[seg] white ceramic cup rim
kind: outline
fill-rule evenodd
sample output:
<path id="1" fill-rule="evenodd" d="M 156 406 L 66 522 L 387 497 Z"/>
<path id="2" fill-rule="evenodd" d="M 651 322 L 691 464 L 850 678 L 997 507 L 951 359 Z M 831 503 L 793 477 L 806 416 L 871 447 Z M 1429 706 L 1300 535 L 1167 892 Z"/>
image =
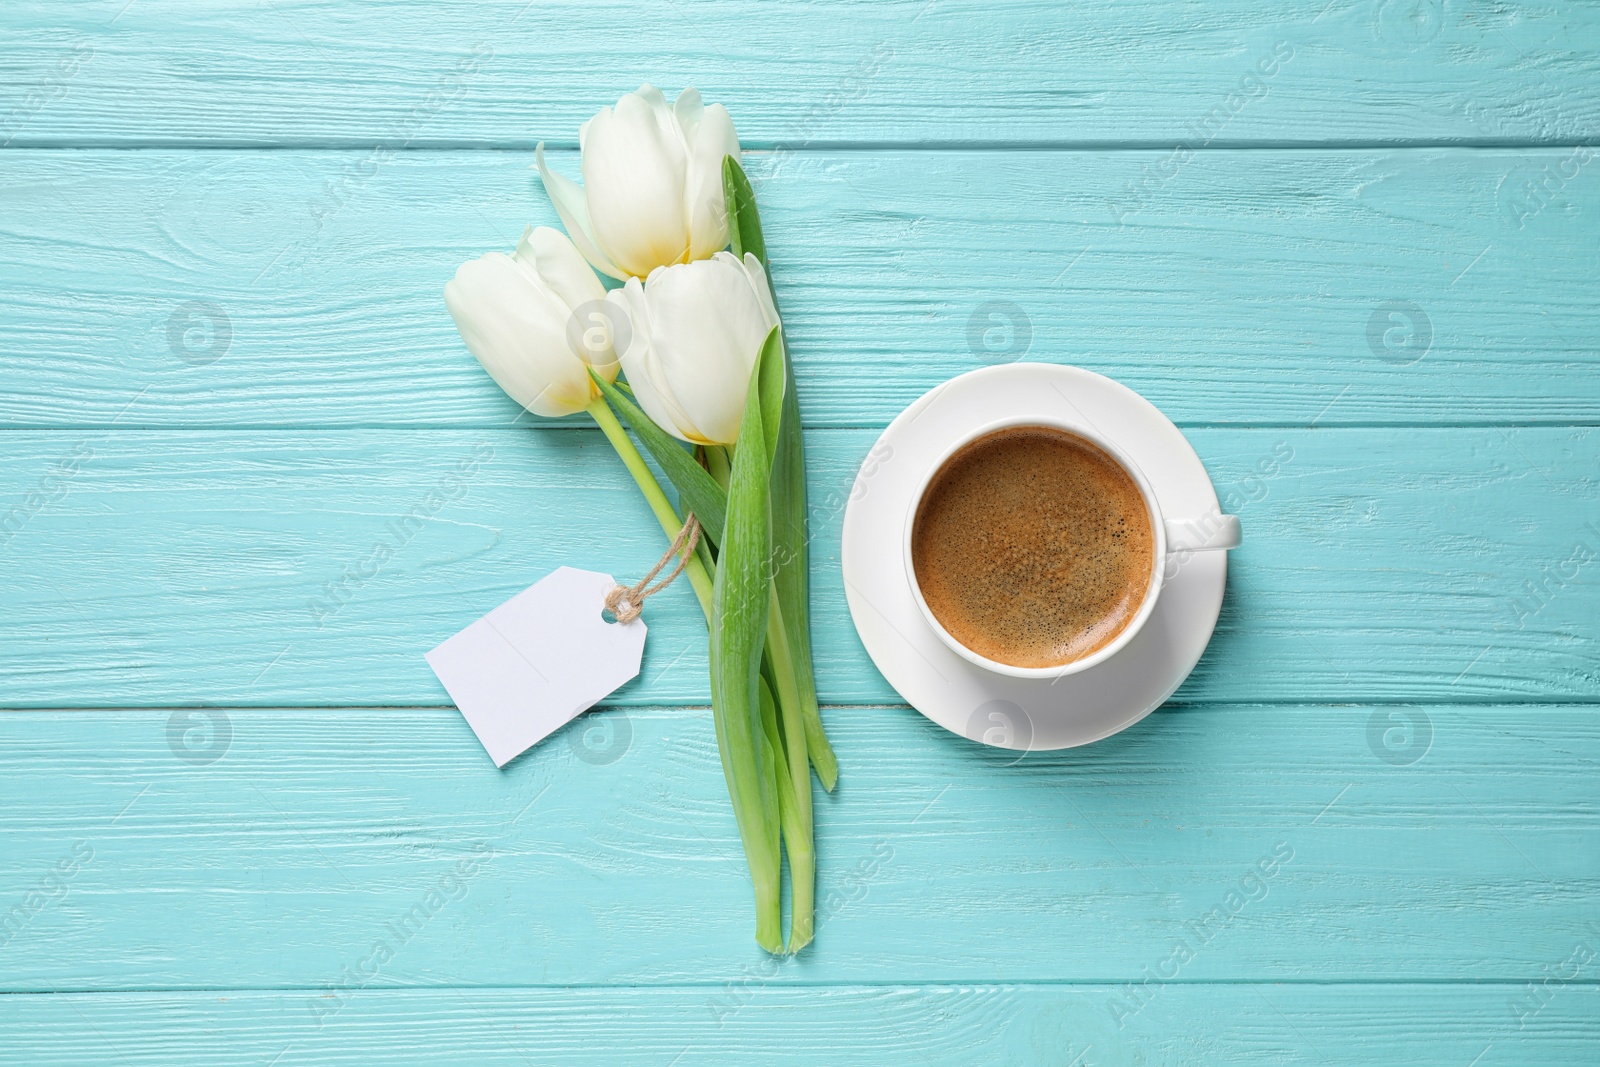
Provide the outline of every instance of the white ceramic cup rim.
<path id="1" fill-rule="evenodd" d="M 936 635 L 954 652 L 981 668 L 1007 676 L 1032 679 L 1061 677 L 1083 671 L 1111 658 L 1132 640 L 1152 614 L 1161 591 L 1168 551 L 1165 523 L 1155 491 L 1142 471 L 1123 450 L 1094 429 L 1065 419 L 1041 415 L 1013 416 L 993 421 L 963 435 L 947 448 L 918 480 L 902 535 L 903 566 L 915 601 L 923 617 Z M 973 651 L 950 634 L 934 615 L 925 600 L 916 577 L 912 554 L 912 532 L 923 497 L 935 476 L 958 451 L 981 437 L 1005 429 L 1035 426 L 1057 430 L 1082 438 L 1104 451 L 1128 473 L 1140 490 L 1151 522 L 1155 543 L 1146 593 L 1137 612 L 1112 641 L 1088 655 L 1062 664 L 1043 667 L 1025 667 L 999 662 Z"/>

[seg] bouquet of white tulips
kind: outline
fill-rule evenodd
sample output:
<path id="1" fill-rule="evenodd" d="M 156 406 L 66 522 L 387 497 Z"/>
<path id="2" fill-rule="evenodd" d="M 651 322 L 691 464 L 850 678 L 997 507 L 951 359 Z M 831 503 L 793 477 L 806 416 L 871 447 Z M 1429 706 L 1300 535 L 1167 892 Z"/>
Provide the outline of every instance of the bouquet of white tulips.
<path id="1" fill-rule="evenodd" d="M 547 227 L 530 228 L 513 254 L 491 253 L 462 266 L 445 289 L 446 305 L 470 351 L 500 386 L 525 409 L 550 418 L 583 411 L 593 417 L 642 491 L 668 539 L 686 553 L 685 569 L 708 620 L 714 722 L 721 759 L 756 894 L 756 940 L 767 952 L 782 953 L 781 867 L 787 855 L 793 904 L 786 950 L 795 953 L 813 937 L 815 881 L 811 773 L 831 792 L 838 771 L 819 716 L 810 649 L 804 456 L 794 378 L 770 284 L 761 225 L 730 116 L 720 105 L 704 106 L 696 90 L 686 89 L 672 105 L 647 84 L 596 115 L 580 129 L 582 185 L 551 171 L 539 146 L 536 166 L 569 236 Z M 677 492 L 675 507 L 628 435 L 630 429 Z M 624 283 L 607 292 L 595 270 Z M 684 537 L 691 513 L 703 538 Z"/>

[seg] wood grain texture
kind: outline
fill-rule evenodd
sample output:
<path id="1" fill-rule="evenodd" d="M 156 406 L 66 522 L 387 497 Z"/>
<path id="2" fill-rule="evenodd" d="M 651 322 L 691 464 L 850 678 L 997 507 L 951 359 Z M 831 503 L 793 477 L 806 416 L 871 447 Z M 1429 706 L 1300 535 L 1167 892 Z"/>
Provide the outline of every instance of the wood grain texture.
<path id="1" fill-rule="evenodd" d="M 297 992 L 12 996 L 0 999 L 0 1040 L 35 1067 L 110 1065 L 165 1067 L 278 1062 L 303 1067 L 411 1067 L 468 1061 L 481 1067 L 638 1064 L 765 1065 L 914 1062 L 932 1067 L 1035 1063 L 1081 1067 L 1228 1067 L 1241 1064 L 1462 1067 L 1478 1056 L 1477 1067 L 1589 1067 L 1599 1027 L 1600 990 L 1584 982 L 1565 987 L 1522 1029 L 1509 1006 L 1526 991 L 1514 985 L 1280 985 L 1264 982 L 1238 987 L 1175 985 L 1119 1030 L 1108 1008 L 1120 991 L 1104 986 L 831 987 L 755 989 L 742 1010 L 713 1025 L 707 989 L 479 990 L 367 990 L 319 1028 L 311 1011 L 317 1000 Z"/>
<path id="2" fill-rule="evenodd" d="M 398 143 L 528 147 L 541 138 L 574 143 L 578 126 L 600 106 L 647 79 L 673 90 L 689 82 L 730 108 L 747 143 L 869 142 L 1175 142 L 1207 135 L 1221 143 L 1402 140 L 1494 141 L 1592 137 L 1600 130 L 1600 14 L 1589 4 L 1224 0 L 1201 5 L 1169 0 L 1132 6 L 1111 0 L 1065 5 L 1029 0 L 914 0 L 779 4 L 746 0 L 685 4 L 427 0 L 360 8 L 319 0 L 193 4 L 177 0 L 115 0 L 79 6 L 29 0 L 7 6 L 7 45 L 0 77 L 23 111 L 7 133 L 19 144 L 133 144 L 200 142 L 237 145 Z M 59 66 L 77 48 L 89 56 L 66 77 Z M 35 86 L 45 103 L 29 105 L 25 87 Z"/>
<path id="3" fill-rule="evenodd" d="M 625 576 L 642 574 L 661 554 L 664 539 L 599 432 L 518 427 L 493 431 L 16 431 L 0 434 L 0 524 L 8 579 L 0 593 L 0 706 L 26 707 L 202 705 L 421 705 L 449 703 L 420 654 L 563 563 Z M 1593 700 L 1600 695 L 1600 656 L 1592 623 L 1600 555 L 1600 488 L 1594 464 L 1597 430 L 1379 429 L 1291 430 L 1200 429 L 1189 432 L 1226 505 L 1243 517 L 1245 545 L 1233 555 L 1222 618 L 1207 654 L 1177 700 Z M 809 434 L 814 630 L 820 698 L 831 703 L 898 701 L 866 657 L 847 614 L 838 563 L 843 508 L 875 430 L 833 430 Z M 624 704 L 708 701 L 705 627 L 687 587 L 652 599 L 643 673 L 614 696 Z"/>
<path id="4" fill-rule="evenodd" d="M 1573 424 L 1599 421 L 1593 237 L 1600 208 L 1599 164 L 1569 150 L 1206 151 L 1178 166 L 1163 152 L 855 152 L 752 156 L 809 425 L 880 426 L 930 386 L 986 363 L 1024 358 L 1088 366 L 1137 388 L 1181 424 Z M 460 263 L 491 249 L 511 249 L 525 224 L 557 222 L 524 153 L 405 152 L 385 162 L 367 152 L 10 152 L 0 153 L 0 284 L 8 298 L 0 329 L 0 425 L 15 427 L 504 426 L 517 412 L 467 354 L 442 306 L 442 287 Z"/>
<path id="5" fill-rule="evenodd" d="M 1541 980 L 1583 943 L 1600 950 L 1594 895 L 1600 887 L 1600 803 L 1593 786 L 1600 720 L 1584 707 L 1224 706 L 1164 711 L 1102 744 L 1019 760 L 946 733 L 905 707 L 829 709 L 842 775 L 835 795 L 818 794 L 818 940 L 800 957 L 774 965 L 751 941 L 750 890 L 706 709 L 610 709 L 591 714 L 500 773 L 453 709 L 8 712 L 0 715 L 0 799 L 7 818 L 0 898 L 7 908 L 0 981 L 10 992 L 370 987 L 694 984 L 734 1011 L 754 984 L 1053 981 L 1139 983 L 1158 1008 L 1171 981 Z M 62 858 L 77 870 L 50 880 Z"/>
<path id="6" fill-rule="evenodd" d="M 0 743 L 0 1060 L 34 1065 L 787 1064 L 1225 1064 L 1592 1065 L 1600 1048 L 1599 793 L 1600 345 L 1596 324 L 1600 5 L 1504 0 L 678 2 L 221 0 L 10 0 L 0 22 L 0 703 Z M 459 263 L 556 219 L 528 167 L 541 138 L 571 174 L 578 124 L 644 79 L 728 104 L 746 141 L 798 361 L 811 462 L 819 684 L 843 770 L 838 794 L 818 797 L 819 938 L 802 959 L 773 963 L 750 943 L 748 886 L 708 721 L 703 627 L 685 589 L 653 599 L 644 674 L 597 711 L 498 773 L 426 669 L 419 653 L 562 562 L 638 575 L 663 544 L 611 453 L 578 419 L 531 429 L 467 356 L 442 309 L 441 287 Z M 1212 647 L 1171 706 L 1104 743 L 1019 761 L 950 736 L 902 705 L 867 661 L 846 615 L 837 566 L 843 499 L 879 427 L 931 385 L 979 365 L 1021 358 L 1085 365 L 1137 388 L 1185 427 L 1245 531 Z"/>

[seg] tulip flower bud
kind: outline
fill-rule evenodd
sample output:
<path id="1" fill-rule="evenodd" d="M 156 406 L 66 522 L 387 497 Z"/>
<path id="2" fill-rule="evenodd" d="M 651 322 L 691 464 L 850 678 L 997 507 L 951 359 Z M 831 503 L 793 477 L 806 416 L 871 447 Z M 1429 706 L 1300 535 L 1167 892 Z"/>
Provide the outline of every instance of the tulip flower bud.
<path id="1" fill-rule="evenodd" d="M 548 169 L 541 142 L 536 153 L 537 165 L 545 187 L 570 235 L 594 268 L 615 278 L 646 277 L 655 268 L 705 259 L 728 244 L 727 215 L 722 180 L 723 158 L 741 153 L 730 115 L 721 105 L 704 106 L 696 89 L 686 88 L 670 106 L 659 91 L 647 83 L 595 115 L 580 130 L 582 186 Z"/>
<path id="2" fill-rule="evenodd" d="M 732 444 L 737 438 L 751 374 L 767 336 L 778 320 L 762 265 L 749 253 L 742 261 L 728 252 L 718 252 L 712 258 L 653 270 L 643 284 L 631 278 L 622 289 L 610 291 L 607 298 L 628 313 L 630 341 L 619 349 L 621 362 L 639 405 L 658 425 L 680 439 L 697 444 Z"/>
<path id="3" fill-rule="evenodd" d="M 467 347 L 500 387 L 525 408 L 541 416 L 557 417 L 583 410 L 599 394 L 586 369 L 591 366 L 609 382 L 620 370 L 614 347 L 626 343 L 627 317 L 606 301 L 603 286 L 570 240 L 553 228 L 541 227 L 526 231 L 514 255 L 490 253 L 462 265 L 444 291 L 446 305 Z"/>

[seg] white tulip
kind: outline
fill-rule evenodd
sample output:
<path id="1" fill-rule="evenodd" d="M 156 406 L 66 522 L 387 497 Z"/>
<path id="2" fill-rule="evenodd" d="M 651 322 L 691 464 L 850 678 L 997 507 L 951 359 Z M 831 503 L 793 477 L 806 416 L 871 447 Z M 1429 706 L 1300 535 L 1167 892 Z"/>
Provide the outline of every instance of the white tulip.
<path id="1" fill-rule="evenodd" d="M 627 311 L 630 340 L 618 355 L 639 405 L 658 425 L 680 439 L 697 444 L 732 444 L 737 438 L 751 374 L 765 340 L 778 319 L 762 265 L 748 252 L 742 261 L 728 252 L 719 252 L 709 259 L 654 269 L 642 285 L 636 277 L 606 297 Z"/>
<path id="2" fill-rule="evenodd" d="M 583 186 L 548 169 L 542 142 L 536 150 L 537 165 L 545 187 L 571 237 L 595 269 L 619 279 L 647 276 L 655 268 L 703 259 L 724 248 L 729 240 L 722 173 L 724 156 L 741 154 L 729 112 L 719 104 L 704 106 L 696 89 L 686 88 L 671 106 L 655 87 L 646 84 L 595 115 L 579 129 Z"/>
<path id="3" fill-rule="evenodd" d="M 612 320 L 623 321 L 605 301 L 604 287 L 570 240 L 550 227 L 526 230 L 514 254 L 490 253 L 462 265 L 444 290 L 445 302 L 467 347 L 500 387 L 526 409 L 542 416 L 557 417 L 583 410 L 600 394 L 587 372 L 589 365 L 609 381 L 615 379 L 619 366 L 613 346 Z"/>

